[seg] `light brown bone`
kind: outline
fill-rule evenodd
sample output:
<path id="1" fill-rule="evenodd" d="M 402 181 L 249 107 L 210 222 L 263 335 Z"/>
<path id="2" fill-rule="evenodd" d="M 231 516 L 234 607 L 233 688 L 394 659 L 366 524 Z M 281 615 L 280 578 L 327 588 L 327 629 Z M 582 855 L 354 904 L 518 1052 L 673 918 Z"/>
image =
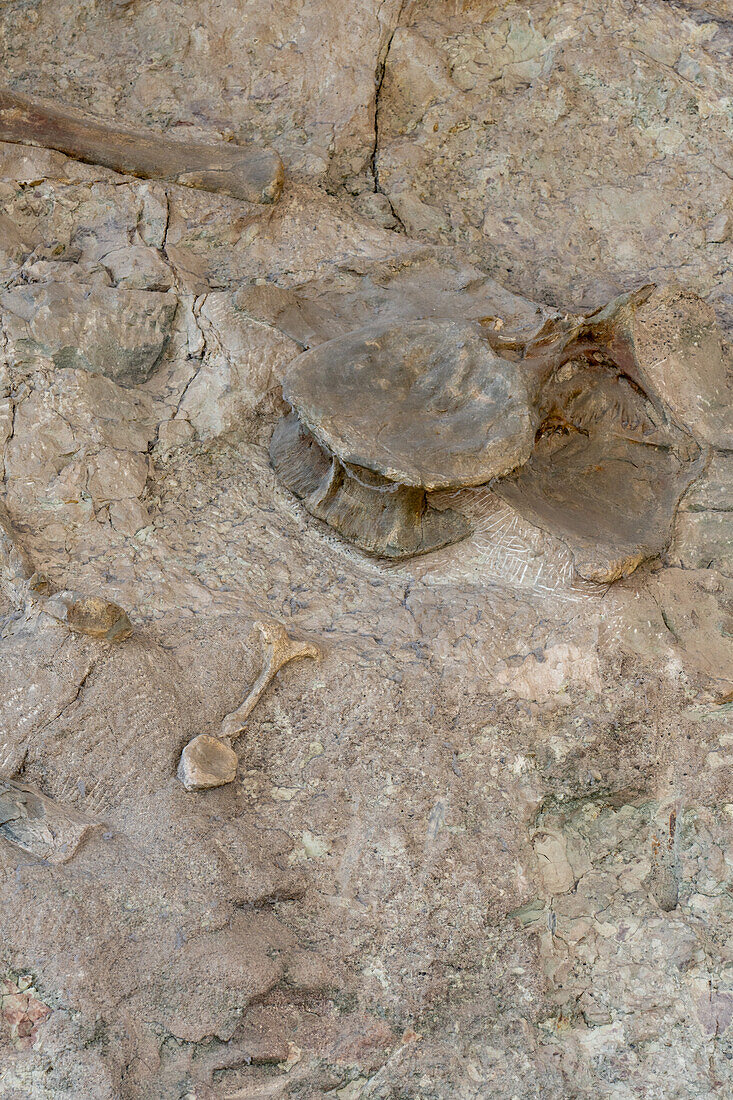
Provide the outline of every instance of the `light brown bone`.
<path id="1" fill-rule="evenodd" d="M 282 191 L 284 175 L 282 162 L 278 154 L 271 148 L 220 142 L 210 144 L 173 140 L 157 133 L 136 131 L 108 125 L 79 113 L 0 88 L 0 141 L 38 146 L 57 150 L 79 161 L 101 165 L 122 173 L 146 179 L 154 179 L 227 195 L 253 203 L 271 204 L 277 201 Z"/>
<path id="2" fill-rule="evenodd" d="M 292 640 L 282 625 L 260 622 L 256 625 L 262 637 L 265 659 L 264 667 L 251 690 L 239 708 L 229 714 L 223 719 L 219 737 L 230 742 L 238 737 L 243 730 L 248 717 L 272 680 L 282 667 L 294 659 L 307 658 L 319 659 L 320 655 L 320 648 L 312 642 Z"/>
<path id="3" fill-rule="evenodd" d="M 218 737 L 204 733 L 193 738 L 183 749 L 177 773 L 179 779 L 187 791 L 197 791 L 215 788 L 233 781 L 236 776 L 237 758 L 231 744 L 242 732 L 247 719 L 277 672 L 291 660 L 302 658 L 320 658 L 320 649 L 313 643 L 291 639 L 282 625 L 259 622 L 256 626 L 262 636 L 265 659 L 261 673 L 241 706 L 224 718 Z"/>

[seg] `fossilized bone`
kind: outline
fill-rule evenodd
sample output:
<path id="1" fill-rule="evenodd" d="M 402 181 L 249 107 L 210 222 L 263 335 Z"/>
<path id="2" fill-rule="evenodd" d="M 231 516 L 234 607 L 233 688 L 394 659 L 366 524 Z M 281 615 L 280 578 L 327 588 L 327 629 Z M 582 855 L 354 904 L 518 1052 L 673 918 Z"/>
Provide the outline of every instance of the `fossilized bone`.
<path id="1" fill-rule="evenodd" d="M 131 635 L 133 629 L 126 612 L 117 604 L 100 597 L 67 590 L 55 592 L 48 578 L 36 571 L 28 554 L 20 542 L 5 508 L 0 504 L 0 586 L 16 610 L 29 606 L 34 607 L 60 622 L 74 632 L 109 642 L 122 641 Z"/>
<path id="2" fill-rule="evenodd" d="M 706 440 L 728 440 L 725 415 L 730 413 L 721 340 L 712 311 L 691 292 L 651 287 L 623 296 L 591 315 L 563 315 L 547 319 L 536 332 L 507 332 L 490 317 L 471 323 L 440 320 L 374 325 L 317 346 L 294 359 L 283 379 L 283 394 L 292 409 L 276 426 L 270 445 L 271 462 L 283 484 L 317 517 L 364 551 L 393 559 L 429 552 L 462 538 L 471 530 L 463 514 L 433 507 L 428 492 L 487 484 L 535 525 L 567 542 L 580 578 L 606 584 L 633 571 L 641 562 L 665 551 L 680 497 L 704 466 Z M 700 394 L 694 417 L 679 408 L 678 389 Z"/>
<path id="3" fill-rule="evenodd" d="M 471 528 L 459 513 L 432 508 L 425 497 L 428 490 L 474 486 L 511 471 L 531 454 L 537 423 L 523 375 L 515 364 L 495 353 L 477 323 L 422 320 L 399 325 L 379 323 L 318 346 L 296 358 L 285 378 L 282 392 L 294 411 L 277 425 L 270 447 L 271 460 L 282 481 L 311 512 L 365 551 L 397 559 L 427 552 L 464 538 Z"/>
<path id="4" fill-rule="evenodd" d="M 131 130 L 106 124 L 76 112 L 6 90 L 0 90 L 0 141 L 39 146 L 57 150 L 77 160 L 100 165 L 125 174 L 175 183 L 198 189 L 220 193 L 251 202 L 269 204 L 277 201 L 282 191 L 284 175 L 282 161 L 275 151 L 266 147 L 219 142 L 210 144 L 173 140 L 160 134 Z"/>
<path id="5" fill-rule="evenodd" d="M 283 667 L 292 660 L 306 658 L 319 659 L 320 648 L 312 642 L 292 639 L 281 624 L 258 622 L 256 626 L 262 638 L 264 660 L 262 670 L 240 707 L 224 717 L 218 736 L 201 734 L 192 739 L 183 749 L 178 769 L 178 777 L 187 790 L 202 790 L 220 786 L 232 781 L 236 777 L 237 758 L 231 744 L 243 731 L 247 719 L 272 680 Z"/>

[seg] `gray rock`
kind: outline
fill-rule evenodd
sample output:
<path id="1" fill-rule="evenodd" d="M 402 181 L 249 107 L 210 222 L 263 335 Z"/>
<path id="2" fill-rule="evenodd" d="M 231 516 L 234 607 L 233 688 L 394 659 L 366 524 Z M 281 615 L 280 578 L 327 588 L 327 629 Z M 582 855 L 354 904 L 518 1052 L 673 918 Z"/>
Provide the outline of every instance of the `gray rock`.
<path id="1" fill-rule="evenodd" d="M 30 368 L 43 359 L 50 360 L 56 368 L 73 368 L 103 375 L 122 385 L 138 385 L 150 377 L 167 344 L 176 307 L 175 294 L 56 282 L 50 285 L 34 284 L 15 288 L 0 294 L 0 304 L 5 330 L 9 338 L 9 355 L 19 367 Z"/>

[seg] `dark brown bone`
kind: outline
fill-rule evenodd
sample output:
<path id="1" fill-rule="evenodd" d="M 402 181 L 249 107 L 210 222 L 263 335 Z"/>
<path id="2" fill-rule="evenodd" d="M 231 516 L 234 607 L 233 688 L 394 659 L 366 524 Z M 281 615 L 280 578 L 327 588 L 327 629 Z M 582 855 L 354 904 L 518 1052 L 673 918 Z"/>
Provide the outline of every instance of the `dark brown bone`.
<path id="1" fill-rule="evenodd" d="M 172 140 L 156 133 L 135 131 L 107 125 L 76 112 L 0 89 L 0 141 L 38 146 L 57 150 L 77 160 L 100 165 L 122 173 L 146 179 L 155 179 L 227 195 L 253 203 L 275 203 L 280 196 L 283 184 L 283 166 L 278 153 L 266 147 L 221 143 L 210 144 Z"/>
<path id="2" fill-rule="evenodd" d="M 281 481 L 304 505 L 310 513 L 336 530 L 339 534 L 370 554 L 396 559 L 427 553 L 460 540 L 470 534 L 470 526 L 464 517 L 449 509 L 439 510 L 429 505 L 423 489 L 398 484 L 368 470 L 344 464 L 335 456 L 328 455 L 303 425 L 294 411 L 281 419 L 274 431 L 270 446 L 271 462 Z"/>

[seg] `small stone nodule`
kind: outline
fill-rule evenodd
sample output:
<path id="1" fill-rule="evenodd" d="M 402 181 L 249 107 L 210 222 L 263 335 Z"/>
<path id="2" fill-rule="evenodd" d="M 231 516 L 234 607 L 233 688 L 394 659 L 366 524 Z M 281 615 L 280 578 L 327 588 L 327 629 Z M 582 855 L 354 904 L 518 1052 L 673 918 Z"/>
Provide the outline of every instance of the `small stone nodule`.
<path id="1" fill-rule="evenodd" d="M 178 767 L 177 776 L 187 791 L 200 791 L 218 787 L 232 782 L 236 777 L 238 763 L 236 754 L 227 742 L 209 734 L 201 734 L 190 741 L 183 749 Z"/>

